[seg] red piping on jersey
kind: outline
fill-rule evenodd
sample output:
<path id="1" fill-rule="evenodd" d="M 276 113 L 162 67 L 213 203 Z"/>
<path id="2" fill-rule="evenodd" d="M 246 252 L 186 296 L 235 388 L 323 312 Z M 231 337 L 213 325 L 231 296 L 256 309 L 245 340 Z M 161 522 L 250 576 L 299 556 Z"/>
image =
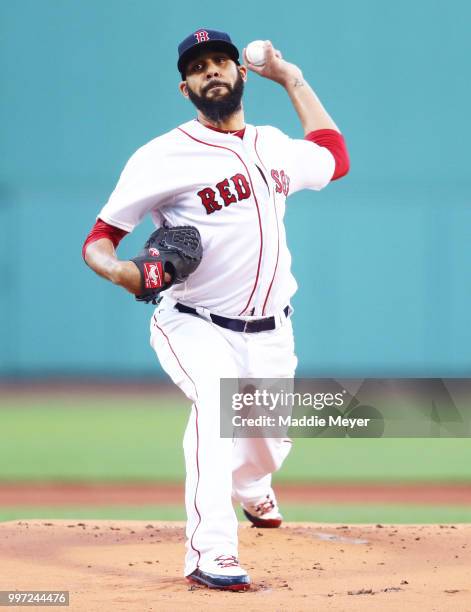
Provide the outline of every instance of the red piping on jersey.
<path id="1" fill-rule="evenodd" d="M 82 248 L 82 256 L 85 261 L 86 250 L 89 244 L 90 244 L 104 237 L 112 241 L 115 250 L 124 236 L 128 234 L 128 232 L 107 223 L 101 219 L 97 219 L 93 227 L 87 237 Z"/>
<path id="2" fill-rule="evenodd" d="M 280 243 L 279 238 L 279 225 L 274 191 L 272 195 L 273 202 L 276 221 L 277 231 L 277 254 L 275 266 L 271 282 L 270 283 L 263 306 L 262 311 L 262 316 L 265 315 L 265 310 L 266 306 L 274 281 L 277 269 L 279 258 Z M 258 134 L 258 130 L 256 130 L 256 135 L 254 143 L 254 148 L 257 156 L 262 166 L 265 170 L 267 172 L 266 168 L 262 161 L 258 152 L 257 146 Z"/>
<path id="3" fill-rule="evenodd" d="M 199 567 L 201 557 L 201 553 L 193 544 L 193 540 L 196 532 L 201 523 L 201 516 L 196 502 L 200 478 L 199 455 L 199 438 L 198 419 L 199 413 L 197 405 L 195 400 L 194 404 L 196 412 L 196 441 L 197 439 L 196 454 L 197 480 L 193 503 L 199 520 L 190 539 L 190 544 L 192 548 L 198 555 L 197 567 Z M 155 327 L 160 331 L 165 338 L 172 353 L 177 361 L 180 368 L 193 385 L 196 398 L 198 398 L 197 388 L 192 378 L 191 377 L 182 365 L 172 346 L 168 337 L 163 330 L 158 324 L 155 315 L 153 315 L 154 323 Z"/>
<path id="4" fill-rule="evenodd" d="M 276 208 L 275 196 L 273 192 L 272 196 L 275 213 L 276 222 L 277 230 L 277 254 L 275 266 L 272 278 L 266 296 L 263 306 L 262 312 L 262 316 L 265 315 L 265 310 L 270 293 L 273 285 L 277 270 L 279 259 L 279 252 L 280 248 L 279 241 L 279 226 L 278 217 Z"/>
<path id="5" fill-rule="evenodd" d="M 335 161 L 335 169 L 331 180 L 335 180 L 344 176 L 348 173 L 350 167 L 348 151 L 347 150 L 345 140 L 342 134 L 335 130 L 329 129 L 319 129 L 308 133 L 305 137 L 306 140 L 313 142 L 329 150 L 333 156 Z"/>
<path id="6" fill-rule="evenodd" d="M 193 140 L 202 144 L 209 146 L 226 150 L 236 155 L 245 168 L 248 175 L 252 190 L 253 195 L 256 205 L 259 225 L 260 237 L 260 246 L 258 262 L 255 283 L 246 305 L 238 316 L 242 316 L 248 308 L 257 286 L 259 277 L 263 247 L 263 236 L 261 220 L 259 207 L 252 181 L 251 175 L 245 163 L 238 153 L 228 147 L 217 145 L 203 141 L 193 136 L 181 128 L 177 128 L 183 133 Z"/>

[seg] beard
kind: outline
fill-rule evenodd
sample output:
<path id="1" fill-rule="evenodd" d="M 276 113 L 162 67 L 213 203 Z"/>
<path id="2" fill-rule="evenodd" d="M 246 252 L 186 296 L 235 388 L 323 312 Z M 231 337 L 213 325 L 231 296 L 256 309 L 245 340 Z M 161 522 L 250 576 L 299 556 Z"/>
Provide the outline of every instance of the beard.
<path id="1" fill-rule="evenodd" d="M 216 123 L 223 121 L 241 109 L 241 101 L 244 89 L 244 82 L 239 72 L 235 84 L 231 86 L 216 79 L 210 82 L 206 87 L 202 89 L 202 94 L 198 95 L 188 87 L 188 95 L 191 101 L 202 114 L 210 120 Z M 208 98 L 207 93 L 216 83 L 229 90 L 225 95 Z"/>

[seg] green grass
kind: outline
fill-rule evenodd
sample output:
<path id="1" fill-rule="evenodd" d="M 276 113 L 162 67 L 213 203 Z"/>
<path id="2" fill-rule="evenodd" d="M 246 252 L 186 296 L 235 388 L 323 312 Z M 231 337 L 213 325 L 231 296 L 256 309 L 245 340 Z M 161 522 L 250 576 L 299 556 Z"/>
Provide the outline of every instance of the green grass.
<path id="1" fill-rule="evenodd" d="M 115 506 L 91 507 L 87 506 L 69 507 L 58 507 L 40 506 L 36 507 L 24 506 L 0 508 L 0 521 L 18 520 L 34 518 L 47 519 L 96 519 L 111 520 L 115 519 L 120 520 L 158 520 L 181 521 L 186 520 L 185 510 L 183 506 L 174 505 L 168 506 L 160 506 L 144 505 L 139 507 L 133 506 Z"/>
<path id="2" fill-rule="evenodd" d="M 471 522 L 471 509 L 463 506 L 388 505 L 358 504 L 339 505 L 319 504 L 314 506 L 284 505 L 282 509 L 286 521 L 295 521 L 337 523 L 386 523 L 456 523 Z M 18 507 L 4 508 L 0 510 L 0 521 L 17 520 L 34 518 L 39 519 L 114 519 L 155 521 L 160 520 L 185 520 L 185 512 L 183 506 L 161 506 L 146 505 L 137 507 L 132 506 L 108 507 L 76 507 L 72 508 L 46 507 Z M 239 518 L 242 519 L 241 513 L 238 511 Z"/>
<path id="3" fill-rule="evenodd" d="M 295 439 L 292 451 L 288 457 L 278 477 L 280 481 L 306 481 L 310 480 L 332 482 L 355 482 L 374 481 L 382 483 L 392 482 L 439 481 L 471 481 L 471 444 L 469 439 L 454 439 L 450 438 L 436 439 L 392 439 L 333 439 Z"/>
<path id="4" fill-rule="evenodd" d="M 182 440 L 189 409 L 180 397 L 138 396 L 134 401 L 127 396 L 102 398 L 76 395 L 68 397 L 47 399 L 43 396 L 30 400 L 8 402 L 4 399 L 0 406 L 0 481 L 50 480 L 69 481 L 181 481 L 184 476 Z M 467 438 L 420 439 L 295 439 L 293 450 L 277 477 L 277 481 L 377 481 L 381 482 L 404 481 L 471 481 L 471 443 Z"/>
<path id="5" fill-rule="evenodd" d="M 129 399 L 96 401 L 85 398 L 52 405 L 41 404 L 30 407 L 17 406 L 0 409 L 1 442 L 0 447 L 0 480 L 99 480 L 181 480 L 184 474 L 182 439 L 188 410 L 182 407 L 181 403 L 167 400 L 164 406 L 152 408 L 157 402 L 156 398 L 139 398 L 134 406 Z"/>

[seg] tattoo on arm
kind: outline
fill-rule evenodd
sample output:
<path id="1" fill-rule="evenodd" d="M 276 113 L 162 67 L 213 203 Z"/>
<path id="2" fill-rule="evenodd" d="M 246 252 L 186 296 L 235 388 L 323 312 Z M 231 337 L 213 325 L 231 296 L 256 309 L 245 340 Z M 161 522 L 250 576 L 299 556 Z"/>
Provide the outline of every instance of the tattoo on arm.
<path id="1" fill-rule="evenodd" d="M 296 78 L 294 82 L 294 86 L 295 88 L 304 86 L 305 83 L 304 82 L 302 79 Z"/>

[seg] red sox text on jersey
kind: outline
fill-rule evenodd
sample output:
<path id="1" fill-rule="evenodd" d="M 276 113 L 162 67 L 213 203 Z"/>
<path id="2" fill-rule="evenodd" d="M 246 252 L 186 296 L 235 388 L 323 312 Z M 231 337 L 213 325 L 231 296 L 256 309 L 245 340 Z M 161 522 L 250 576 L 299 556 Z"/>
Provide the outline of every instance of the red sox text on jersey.
<path id="1" fill-rule="evenodd" d="M 231 177 L 218 182 L 214 188 L 208 186 L 197 192 L 208 215 L 222 208 L 236 202 L 248 199 L 251 194 L 249 181 L 244 175 L 239 173 Z M 276 193 L 283 193 L 287 198 L 289 191 L 289 178 L 284 171 L 272 170 L 271 175 L 276 185 L 275 189 Z"/>

